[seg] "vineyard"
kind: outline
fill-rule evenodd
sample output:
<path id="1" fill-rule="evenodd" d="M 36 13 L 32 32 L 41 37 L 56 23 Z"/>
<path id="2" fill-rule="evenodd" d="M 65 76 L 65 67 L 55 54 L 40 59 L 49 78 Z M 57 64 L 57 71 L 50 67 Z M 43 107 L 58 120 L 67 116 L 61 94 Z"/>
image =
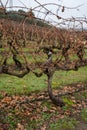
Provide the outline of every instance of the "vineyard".
<path id="1" fill-rule="evenodd" d="M 68 24 L 68 28 L 64 28 L 60 26 L 59 27 L 49 24 L 46 20 L 42 20 L 36 17 L 35 16 L 31 8 L 30 11 L 26 13 L 26 12 L 20 10 L 18 11 L 9 12 L 5 10 L 0 11 L 0 80 L 0 113 L 0 130 L 14 130 L 12 129 L 20 130 L 18 129 L 25 130 L 53 130 L 57 130 L 57 129 L 61 130 L 65 129 L 74 130 L 80 130 L 80 124 L 82 128 L 81 130 L 86 130 L 87 114 L 87 70 L 87 31 L 82 28 L 76 30 L 75 26 L 72 29 Z M 73 19 L 64 19 L 56 14 L 55 16 L 60 20 L 61 19 L 60 25 L 63 22 L 73 23 L 75 25 L 75 22 L 82 24 L 87 22 L 85 18 L 77 19 L 71 18 Z M 18 89 L 16 90 L 16 86 L 15 80 L 19 84 L 17 88 L 19 88 L 20 84 L 20 78 L 23 88 Z M 11 92 L 7 91 L 5 88 L 6 84 Z M 71 73 L 73 78 L 72 78 L 73 81 L 69 81 Z M 66 7 L 61 6 L 63 13 L 65 8 Z M 67 77 L 67 81 L 63 83 L 63 82 Z M 33 86 L 29 80 L 30 78 L 32 83 L 33 81 Z M 9 81 L 9 86 L 7 79 L 6 81 L 6 77 Z M 74 83 L 73 79 L 77 79 Z M 30 88 L 31 86 L 31 91 L 28 87 L 28 84 Z M 81 119 L 78 121 L 79 115 Z M 66 124 L 68 120 L 70 124 Z M 44 88 L 40 87 L 44 85 Z M 53 12 L 49 12 L 53 14 L 54 16 Z M 6 120 L 4 119 L 6 116 Z"/>

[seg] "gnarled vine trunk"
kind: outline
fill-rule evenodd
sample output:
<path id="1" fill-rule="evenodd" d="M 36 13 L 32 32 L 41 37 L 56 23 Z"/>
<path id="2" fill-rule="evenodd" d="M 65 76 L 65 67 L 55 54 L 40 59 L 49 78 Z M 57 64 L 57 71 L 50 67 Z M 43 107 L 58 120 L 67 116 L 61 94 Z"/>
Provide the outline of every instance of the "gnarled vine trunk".
<path id="1" fill-rule="evenodd" d="M 55 105 L 60 106 L 61 106 L 61 107 L 65 105 L 65 104 L 61 98 L 60 100 L 60 98 L 55 96 L 54 94 L 53 96 L 52 85 L 53 74 L 46 75 L 48 76 L 48 93 L 50 98 Z"/>

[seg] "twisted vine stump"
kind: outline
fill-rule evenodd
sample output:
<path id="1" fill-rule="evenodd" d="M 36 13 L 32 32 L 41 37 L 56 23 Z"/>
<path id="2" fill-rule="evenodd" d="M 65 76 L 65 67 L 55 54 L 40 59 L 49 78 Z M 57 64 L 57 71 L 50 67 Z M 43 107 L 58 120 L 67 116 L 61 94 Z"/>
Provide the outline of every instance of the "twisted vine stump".
<path id="1" fill-rule="evenodd" d="M 48 93 L 50 98 L 55 105 L 60 106 L 60 107 L 65 106 L 65 104 L 61 98 L 57 96 L 57 97 L 53 94 L 52 87 L 52 83 L 53 75 L 54 73 L 52 71 L 51 73 L 47 75 L 48 79 Z"/>

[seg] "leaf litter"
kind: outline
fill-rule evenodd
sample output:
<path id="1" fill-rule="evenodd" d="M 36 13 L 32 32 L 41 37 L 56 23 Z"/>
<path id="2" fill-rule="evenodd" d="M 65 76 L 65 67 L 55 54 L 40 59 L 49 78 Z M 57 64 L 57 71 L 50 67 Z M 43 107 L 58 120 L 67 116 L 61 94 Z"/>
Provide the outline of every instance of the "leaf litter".
<path id="1" fill-rule="evenodd" d="M 10 126 L 13 130 L 13 128 L 16 130 L 27 130 L 28 125 L 32 127 L 28 129 L 33 130 L 49 130 L 49 127 L 51 123 L 57 120 L 62 119 L 66 116 L 71 117 L 78 116 L 81 112 L 82 109 L 87 108 L 87 84 L 73 84 L 75 85 L 64 86 L 66 87 L 59 89 L 61 90 L 54 90 L 54 94 L 57 95 L 63 95 L 63 97 L 62 97 L 66 103 L 66 106 L 62 107 L 56 106 L 50 101 L 47 91 L 40 92 L 36 93 L 35 92 L 31 93 L 28 95 L 9 95 L 5 92 L 0 92 L 1 97 L 0 100 L 0 130 L 9 130 Z M 84 98 L 81 98 L 81 96 L 85 91 L 86 95 Z M 79 92 L 80 99 L 79 99 L 74 95 L 77 95 Z M 33 123 L 36 123 L 36 126 L 34 126 L 35 124 Z M 14 126 L 11 126 L 12 125 Z"/>

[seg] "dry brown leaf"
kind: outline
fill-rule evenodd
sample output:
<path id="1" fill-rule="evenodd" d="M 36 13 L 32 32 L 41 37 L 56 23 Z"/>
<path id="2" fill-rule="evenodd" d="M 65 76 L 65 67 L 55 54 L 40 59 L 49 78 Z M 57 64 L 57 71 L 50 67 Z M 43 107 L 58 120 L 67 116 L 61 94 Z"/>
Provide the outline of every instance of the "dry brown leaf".
<path id="1" fill-rule="evenodd" d="M 22 124 L 18 123 L 17 126 L 16 130 L 26 130 Z"/>

